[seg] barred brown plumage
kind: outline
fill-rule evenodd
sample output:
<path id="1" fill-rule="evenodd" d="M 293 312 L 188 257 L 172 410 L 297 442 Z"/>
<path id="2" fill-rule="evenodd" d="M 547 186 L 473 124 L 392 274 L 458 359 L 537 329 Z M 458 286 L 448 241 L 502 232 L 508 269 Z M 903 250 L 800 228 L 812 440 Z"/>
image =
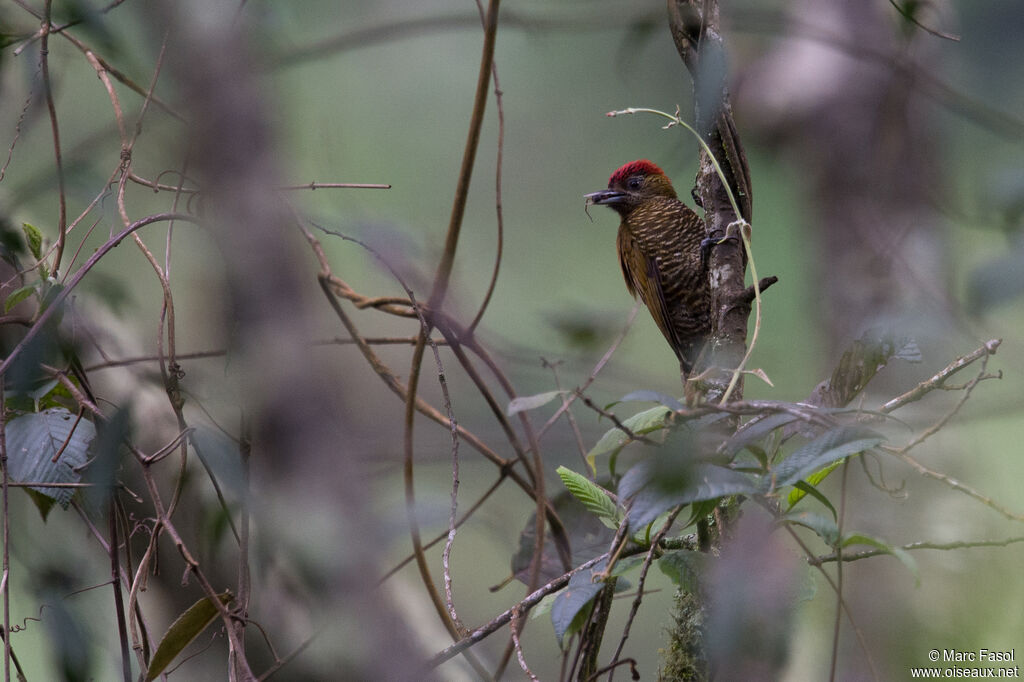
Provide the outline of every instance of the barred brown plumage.
<path id="1" fill-rule="evenodd" d="M 710 332 L 710 299 L 706 262 L 701 250 L 706 233 L 702 219 L 679 199 L 669 179 L 657 165 L 646 159 L 624 164 L 611 175 L 607 189 L 585 195 L 588 204 L 605 205 L 617 211 L 621 217 L 617 240 L 619 259 L 628 290 L 644 302 L 661 331 L 678 357 L 684 376 L 689 374 Z"/>

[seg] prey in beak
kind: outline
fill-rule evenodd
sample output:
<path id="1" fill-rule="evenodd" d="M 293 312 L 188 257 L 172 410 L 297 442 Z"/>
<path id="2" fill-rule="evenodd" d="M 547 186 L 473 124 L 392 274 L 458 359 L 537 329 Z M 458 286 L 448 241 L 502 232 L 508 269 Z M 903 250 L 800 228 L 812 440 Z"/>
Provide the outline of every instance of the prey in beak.
<path id="1" fill-rule="evenodd" d="M 593 219 L 589 212 L 590 205 L 613 205 L 621 202 L 627 197 L 626 193 L 618 190 L 606 189 L 584 195 L 585 201 L 585 212 L 593 223 Z"/>

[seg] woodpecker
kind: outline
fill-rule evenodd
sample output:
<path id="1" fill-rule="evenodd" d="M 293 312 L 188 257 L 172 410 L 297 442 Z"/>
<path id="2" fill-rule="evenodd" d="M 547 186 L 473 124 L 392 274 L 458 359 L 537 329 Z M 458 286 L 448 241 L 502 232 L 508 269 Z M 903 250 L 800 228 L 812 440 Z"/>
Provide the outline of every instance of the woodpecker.
<path id="1" fill-rule="evenodd" d="M 621 217 L 617 238 L 619 260 L 627 288 L 634 297 L 639 295 L 679 360 L 684 380 L 688 376 L 710 333 L 710 297 L 706 259 L 703 252 L 705 233 L 703 220 L 679 199 L 669 179 L 660 168 L 649 160 L 638 160 L 623 165 L 610 176 L 607 189 L 585 195 L 586 205 L 605 205 L 615 210 Z"/>

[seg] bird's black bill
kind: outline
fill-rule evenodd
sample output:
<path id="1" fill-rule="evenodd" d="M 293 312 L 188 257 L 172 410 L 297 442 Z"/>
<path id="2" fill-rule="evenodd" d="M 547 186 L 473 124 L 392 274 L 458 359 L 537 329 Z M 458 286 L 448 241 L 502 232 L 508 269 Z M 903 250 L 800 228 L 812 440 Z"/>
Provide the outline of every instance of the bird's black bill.
<path id="1" fill-rule="evenodd" d="M 587 205 L 603 205 L 619 203 L 624 200 L 626 194 L 620 191 L 614 190 L 602 190 L 597 192 L 586 194 L 585 198 Z"/>

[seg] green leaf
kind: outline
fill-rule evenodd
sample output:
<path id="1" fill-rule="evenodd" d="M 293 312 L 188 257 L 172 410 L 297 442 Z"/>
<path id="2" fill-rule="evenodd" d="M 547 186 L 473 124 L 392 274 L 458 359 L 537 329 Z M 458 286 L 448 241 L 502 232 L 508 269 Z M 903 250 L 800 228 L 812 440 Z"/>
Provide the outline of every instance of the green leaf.
<path id="1" fill-rule="evenodd" d="M 564 394 L 564 391 L 554 390 L 530 396 L 517 397 L 510 402 L 507 409 L 508 416 L 513 416 L 518 413 L 538 408 L 546 404 L 555 398 Z"/>
<path id="2" fill-rule="evenodd" d="M 885 440 L 883 436 L 872 430 L 856 426 L 839 426 L 821 435 L 794 452 L 775 467 L 772 476 L 766 476 L 763 487 L 765 491 L 791 485 L 833 462 L 874 447 Z"/>
<path id="3" fill-rule="evenodd" d="M 10 294 L 4 302 L 4 309 L 5 313 L 10 312 L 10 310 L 23 301 L 30 297 L 36 290 L 36 284 L 32 284 L 21 287 Z"/>
<path id="4" fill-rule="evenodd" d="M 76 415 L 63 408 L 52 408 L 39 413 L 22 415 L 7 423 L 6 434 L 9 470 L 11 479 L 17 482 L 76 483 L 80 481 L 80 471 L 87 463 L 87 451 L 96 434 L 94 425 L 86 419 L 77 419 Z M 67 509 L 75 489 L 41 486 L 33 486 L 32 490 L 55 500 Z"/>
<path id="5" fill-rule="evenodd" d="M 837 517 L 837 513 L 829 501 L 815 487 L 842 463 L 840 461 L 835 461 L 826 467 L 809 475 L 802 481 L 798 481 L 790 492 L 787 499 L 789 510 L 807 494 L 814 496 L 833 512 L 833 517 Z M 810 488 L 810 490 L 800 485 L 801 483 Z"/>
<path id="6" fill-rule="evenodd" d="M 42 247 L 43 237 L 41 232 L 35 227 L 28 223 L 23 223 L 23 229 L 30 252 L 36 260 L 40 260 L 42 256 Z"/>
<path id="7" fill-rule="evenodd" d="M 178 655 L 216 619 L 219 613 L 217 607 L 210 598 L 203 598 L 194 604 L 174 621 L 165 634 L 153 655 L 144 682 L 151 682 L 157 678 Z M 221 604 L 228 605 L 235 597 L 229 590 L 217 596 Z"/>
<path id="8" fill-rule="evenodd" d="M 828 498 L 815 487 L 809 484 L 804 479 L 796 482 L 788 497 L 789 505 L 787 509 L 790 509 L 806 495 L 810 495 L 820 502 L 832 513 L 833 519 L 838 519 L 838 514 L 834 507 Z M 837 461 L 836 465 L 840 464 Z"/>
<path id="9" fill-rule="evenodd" d="M 642 435 L 665 428 L 668 423 L 670 423 L 673 411 L 666 407 L 659 406 L 643 411 L 623 421 L 622 424 L 636 435 Z M 586 460 L 596 474 L 596 459 L 603 455 L 616 456 L 631 440 L 626 433 L 617 427 L 608 430 L 587 455 Z"/>
<path id="10" fill-rule="evenodd" d="M 559 466 L 556 471 L 565 486 L 573 496 L 577 498 L 587 509 L 603 520 L 608 520 L 614 523 L 616 528 L 622 516 L 621 511 L 616 504 L 603 489 L 582 475 L 563 466 Z"/>
<path id="11" fill-rule="evenodd" d="M 550 613 L 555 600 L 557 597 L 557 593 L 553 594 L 548 594 L 535 606 L 530 610 L 529 615 L 531 620 L 537 619 Z"/>
<path id="12" fill-rule="evenodd" d="M 796 513 L 791 513 L 784 515 L 780 520 L 784 522 L 803 526 L 815 532 L 827 544 L 834 547 L 838 540 L 839 534 L 838 527 L 835 521 L 819 514 L 811 512 L 803 511 Z"/>
<path id="13" fill-rule="evenodd" d="M 603 570 L 607 561 L 601 561 L 593 567 L 579 572 L 572 576 L 567 587 L 558 593 L 551 609 L 552 624 L 560 647 L 562 646 L 564 637 L 578 631 L 587 617 L 592 600 L 598 595 L 605 586 L 605 582 L 592 582 L 593 573 Z"/>
<path id="14" fill-rule="evenodd" d="M 866 545 L 880 550 L 897 558 L 908 570 L 914 576 L 916 585 L 920 586 L 920 579 L 916 563 L 910 553 L 899 547 L 893 546 L 877 538 L 860 533 L 850 533 L 843 536 L 842 547 L 847 547 L 853 545 Z"/>

